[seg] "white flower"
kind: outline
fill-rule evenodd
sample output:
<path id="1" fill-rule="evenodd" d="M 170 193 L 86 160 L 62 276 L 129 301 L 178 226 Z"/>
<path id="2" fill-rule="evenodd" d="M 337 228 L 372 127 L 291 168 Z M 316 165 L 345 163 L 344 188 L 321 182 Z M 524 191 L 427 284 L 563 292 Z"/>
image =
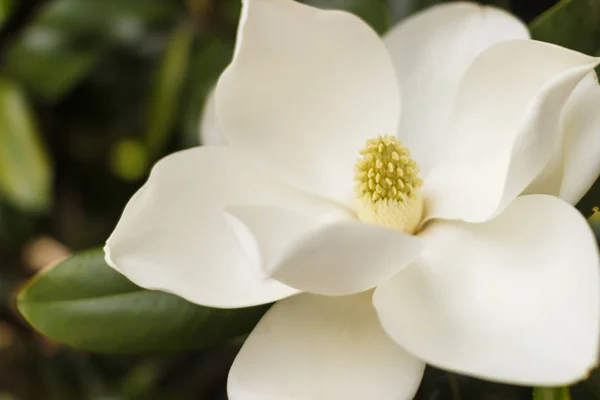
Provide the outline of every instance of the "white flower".
<path id="1" fill-rule="evenodd" d="M 415 395 L 425 363 L 490 380 L 533 385 L 561 385 L 583 378 L 596 363 L 599 331 L 599 257 L 594 237 L 584 218 L 572 207 L 590 187 L 600 171 L 600 88 L 593 70 L 600 60 L 563 48 L 530 40 L 525 26 L 503 11 L 467 3 L 438 6 L 416 15 L 391 30 L 383 41 L 361 20 L 345 12 L 319 10 L 288 0 L 245 0 L 234 59 L 221 78 L 204 120 L 212 136 L 223 130 L 228 145 L 197 148 L 172 155 L 157 163 L 146 185 L 132 198 L 106 247 L 107 262 L 141 286 L 172 292 L 196 303 L 216 307 L 242 307 L 280 300 L 264 317 L 245 343 L 230 372 L 228 392 L 232 400 L 333 399 L 405 399 Z"/>

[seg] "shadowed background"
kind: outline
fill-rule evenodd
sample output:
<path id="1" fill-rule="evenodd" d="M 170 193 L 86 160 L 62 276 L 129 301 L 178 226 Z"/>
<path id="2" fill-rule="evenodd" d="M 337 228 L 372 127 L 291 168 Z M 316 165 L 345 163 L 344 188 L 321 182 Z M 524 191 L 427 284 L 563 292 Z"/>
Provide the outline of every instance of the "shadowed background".
<path id="1" fill-rule="evenodd" d="M 61 260 L 73 252 L 102 245 L 116 223 L 127 200 L 143 182 L 153 162 L 168 153 L 199 144 L 198 129 L 204 99 L 232 55 L 241 2 L 237 0 L 0 0 L 0 400 L 141 399 L 226 399 L 225 384 L 228 370 L 242 339 L 183 353 L 127 356 L 97 354 L 72 349 L 35 333 L 15 309 L 15 294 L 37 272 Z M 486 383 L 429 369 L 416 399 L 428 400 L 461 399 L 531 399 L 531 389 Z M 311 4 L 324 7 L 343 8 L 359 15 L 381 34 L 400 19 L 440 0 L 305 0 Z M 492 0 L 484 2 L 509 9 L 528 23 L 557 2 L 553 0 Z M 575 399 L 600 399 L 600 381 L 593 378 L 571 390 Z M 594 200 L 587 196 L 579 207 L 588 217 Z M 560 25 L 557 29 L 574 29 L 581 21 L 573 20 L 571 25 Z M 598 40 L 593 48 L 576 48 L 589 53 L 600 49 Z M 567 38 L 565 45 L 574 49 L 580 43 Z"/>

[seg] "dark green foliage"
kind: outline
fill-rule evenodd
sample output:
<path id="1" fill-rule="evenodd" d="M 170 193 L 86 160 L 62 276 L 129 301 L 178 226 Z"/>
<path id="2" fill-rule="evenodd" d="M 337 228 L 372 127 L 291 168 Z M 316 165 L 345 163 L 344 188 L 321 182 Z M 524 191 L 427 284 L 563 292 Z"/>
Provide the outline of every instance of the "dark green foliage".
<path id="1" fill-rule="evenodd" d="M 214 309 L 195 305 L 171 294 L 139 288 L 105 263 L 103 250 L 99 249 L 81 253 L 38 275 L 22 289 L 17 299 L 18 308 L 27 321 L 41 333 L 75 348 L 98 352 L 132 354 L 189 350 L 205 347 L 248 333 L 256 324 L 268 307 L 259 307 L 231 310 Z"/>

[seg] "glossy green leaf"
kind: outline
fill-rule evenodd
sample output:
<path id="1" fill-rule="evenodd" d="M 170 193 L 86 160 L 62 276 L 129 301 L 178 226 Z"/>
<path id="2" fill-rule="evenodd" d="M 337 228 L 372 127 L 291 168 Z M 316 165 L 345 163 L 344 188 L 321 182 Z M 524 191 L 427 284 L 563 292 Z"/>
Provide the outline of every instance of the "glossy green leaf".
<path id="1" fill-rule="evenodd" d="M 18 86 L 9 80 L 0 78 L 0 193 L 8 200 L 18 208 L 26 211 L 39 212 L 47 209 L 51 202 L 51 184 L 52 174 L 49 159 L 39 134 L 33 114 L 24 95 Z"/>
<path id="2" fill-rule="evenodd" d="M 53 339 L 76 348 L 99 352 L 122 353 L 163 352 L 199 348 L 246 334 L 253 328 L 265 311 L 265 306 L 233 310 L 216 309 L 198 306 L 171 294 L 141 289 L 106 264 L 102 250 L 91 250 L 76 255 L 34 278 L 19 294 L 17 300 L 18 309 L 30 324 L 39 331 Z"/>
<path id="3" fill-rule="evenodd" d="M 536 18 L 530 25 L 531 34 L 534 39 L 552 43 L 588 54 L 593 55 L 600 49 L 600 1 L 596 0 L 561 0 L 559 3 Z"/>
<path id="4" fill-rule="evenodd" d="M 389 25 L 388 17 L 386 9 L 386 5 L 384 0 L 306 0 L 305 3 L 315 6 L 328 9 L 338 9 L 348 11 L 355 14 L 360 17 L 379 33 L 383 33 L 388 29 Z"/>
<path id="5" fill-rule="evenodd" d="M 535 387 L 533 394 L 533 400 L 571 400 L 570 393 L 568 387 L 557 387 L 553 388 L 539 387 Z"/>
<path id="6" fill-rule="evenodd" d="M 185 25 L 177 28 L 171 35 L 162 63 L 157 75 L 151 100 L 147 122 L 146 143 L 151 156 L 155 156 L 165 143 L 172 129 L 178 109 L 180 97 L 188 68 L 193 32 L 190 26 Z"/>

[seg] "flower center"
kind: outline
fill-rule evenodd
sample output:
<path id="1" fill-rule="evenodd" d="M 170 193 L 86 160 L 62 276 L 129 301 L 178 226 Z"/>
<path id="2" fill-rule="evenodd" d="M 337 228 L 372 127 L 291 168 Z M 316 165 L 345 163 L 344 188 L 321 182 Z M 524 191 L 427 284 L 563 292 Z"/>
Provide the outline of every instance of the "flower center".
<path id="1" fill-rule="evenodd" d="M 418 177 L 419 169 L 416 163 L 410 156 L 408 149 L 401 144 L 399 140 L 391 136 L 380 136 L 367 140 L 365 148 L 360 151 L 360 158 L 355 167 L 356 174 L 355 179 L 357 183 L 355 190 L 358 202 L 357 213 L 360 220 L 386 226 L 407 232 L 414 233 L 421 220 L 423 212 L 423 204 L 419 191 L 423 181 Z"/>

